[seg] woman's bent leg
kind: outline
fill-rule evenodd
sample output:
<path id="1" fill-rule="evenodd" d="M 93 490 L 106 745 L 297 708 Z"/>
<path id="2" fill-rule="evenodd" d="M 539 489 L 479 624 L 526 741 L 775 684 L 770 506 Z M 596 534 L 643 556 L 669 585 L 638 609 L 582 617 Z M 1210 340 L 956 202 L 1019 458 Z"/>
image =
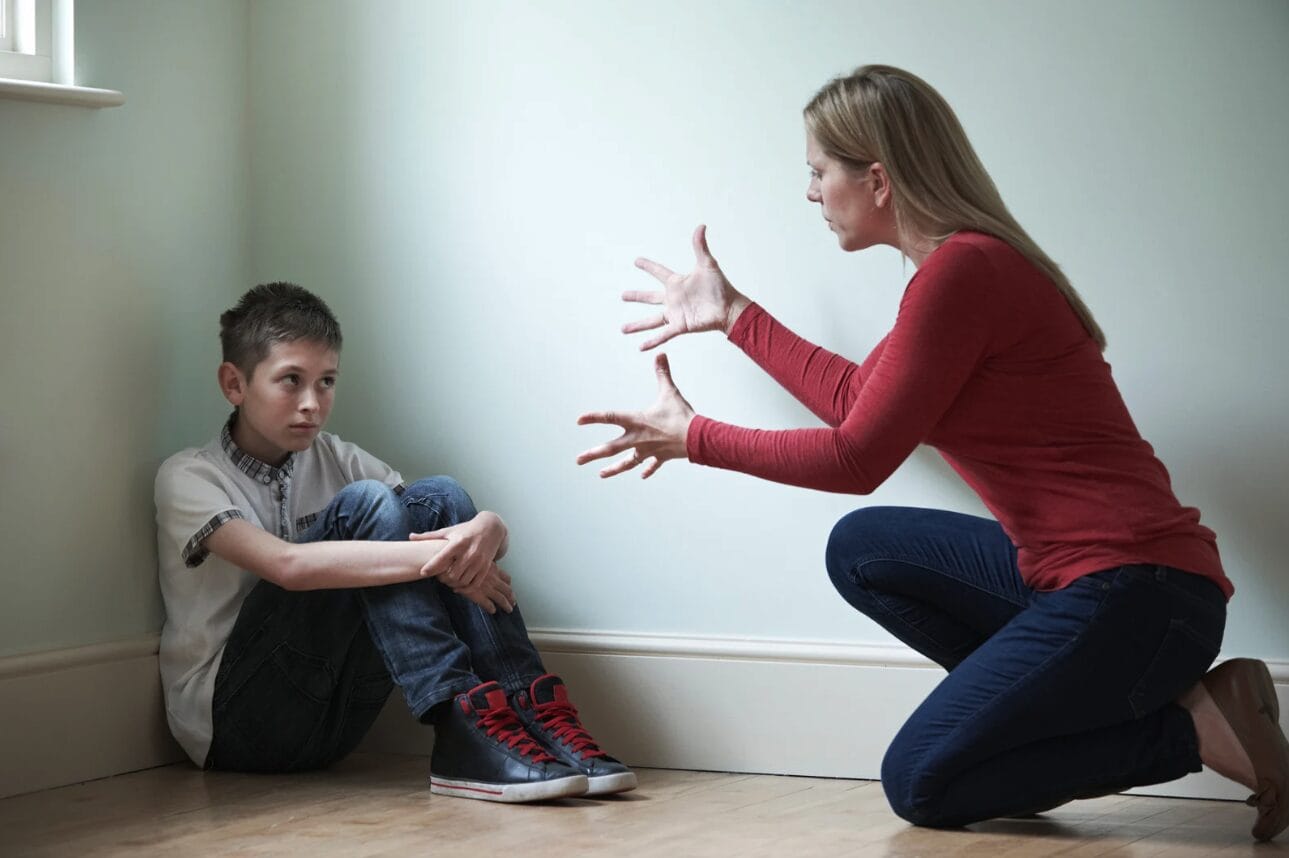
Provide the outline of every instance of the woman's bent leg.
<path id="1" fill-rule="evenodd" d="M 1029 605 L 1033 594 L 1020 579 L 1015 548 L 996 521 L 964 514 L 916 508 L 874 507 L 851 512 L 835 525 L 827 549 L 827 568 L 836 589 L 853 606 L 870 617 L 897 638 L 950 670 Z"/>
<path id="2" fill-rule="evenodd" d="M 1166 567 L 1127 566 L 1084 577 L 1063 590 L 1037 594 L 1032 604 L 955 668 L 908 720 L 892 744 L 883 763 L 882 782 L 894 810 L 908 821 L 927 826 L 958 826 L 989 818 L 1047 809 L 1076 798 L 1170 780 L 1201 768 L 1191 716 L 1171 702 L 1199 680 L 1218 652 L 1225 621 L 1225 598 L 1211 581 Z"/>

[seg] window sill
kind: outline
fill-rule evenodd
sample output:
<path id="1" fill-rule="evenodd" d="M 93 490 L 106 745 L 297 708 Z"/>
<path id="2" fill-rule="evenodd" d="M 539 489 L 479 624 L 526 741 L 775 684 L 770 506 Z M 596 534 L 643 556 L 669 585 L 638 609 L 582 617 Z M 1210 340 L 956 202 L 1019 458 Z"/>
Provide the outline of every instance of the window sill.
<path id="1" fill-rule="evenodd" d="M 99 108 L 118 106 L 124 104 L 125 98 L 121 92 L 111 90 L 0 78 L 0 99 L 6 99 L 31 101 Z"/>

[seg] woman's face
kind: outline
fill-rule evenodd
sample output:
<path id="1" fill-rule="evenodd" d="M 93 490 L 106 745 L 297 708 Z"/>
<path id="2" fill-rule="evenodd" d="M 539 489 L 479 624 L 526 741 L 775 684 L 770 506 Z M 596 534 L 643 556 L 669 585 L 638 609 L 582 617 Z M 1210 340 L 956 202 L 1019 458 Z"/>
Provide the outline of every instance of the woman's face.
<path id="1" fill-rule="evenodd" d="M 840 247 L 846 251 L 856 251 L 881 243 L 894 244 L 896 239 L 895 221 L 891 212 L 889 185 L 885 172 L 879 163 L 870 164 L 864 171 L 857 171 L 825 154 L 815 139 L 807 134 L 807 162 L 811 170 L 806 199 L 821 205 L 822 214 L 830 229 L 837 235 Z"/>

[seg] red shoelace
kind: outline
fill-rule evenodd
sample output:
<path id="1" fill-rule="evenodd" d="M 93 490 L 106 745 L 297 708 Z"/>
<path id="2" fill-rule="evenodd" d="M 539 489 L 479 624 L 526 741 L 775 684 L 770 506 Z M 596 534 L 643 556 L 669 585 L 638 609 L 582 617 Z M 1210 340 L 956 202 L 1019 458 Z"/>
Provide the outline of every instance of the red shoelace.
<path id="1" fill-rule="evenodd" d="M 536 763 L 552 761 L 556 759 L 543 749 L 524 727 L 515 712 L 508 706 L 484 710 L 475 710 L 479 718 L 477 726 L 485 731 L 488 736 L 496 739 Z"/>
<path id="2" fill-rule="evenodd" d="M 578 717 L 576 708 L 570 703 L 552 702 L 534 705 L 538 723 L 549 732 L 551 738 L 569 748 L 583 759 L 608 756 L 597 745 Z"/>

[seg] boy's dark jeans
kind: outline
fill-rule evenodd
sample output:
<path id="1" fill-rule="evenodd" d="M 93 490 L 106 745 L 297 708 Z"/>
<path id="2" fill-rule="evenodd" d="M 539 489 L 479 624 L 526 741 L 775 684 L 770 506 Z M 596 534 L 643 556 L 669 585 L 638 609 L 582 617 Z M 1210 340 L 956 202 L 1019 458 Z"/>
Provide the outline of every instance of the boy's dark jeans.
<path id="1" fill-rule="evenodd" d="M 245 600 L 229 638 L 216 679 L 213 702 L 213 740 L 206 767 L 244 771 L 283 772 L 323 767 L 340 759 L 357 745 L 379 712 L 395 683 L 401 688 L 413 714 L 419 718 L 433 706 L 486 680 L 497 680 L 509 691 L 519 690 L 545 672 L 530 641 L 519 610 L 491 615 L 434 579 L 371 588 L 290 592 L 265 581 L 258 582 Z M 400 496 L 379 481 L 359 481 L 343 489 L 298 540 L 405 540 L 409 533 L 433 530 L 471 519 L 477 512 L 465 491 L 450 477 L 437 477 L 415 482 Z"/>
<path id="2" fill-rule="evenodd" d="M 1197 575 L 1162 566 L 1132 564 L 1089 575 L 1060 590 L 1039 593 L 1023 585 L 1016 563 L 1016 549 L 994 520 L 934 510 L 880 507 L 859 510 L 841 519 L 830 537 L 826 560 L 833 583 L 846 600 L 904 642 L 946 668 L 950 673 L 914 712 L 893 740 L 882 764 L 882 784 L 895 813 L 918 825 L 946 827 L 1049 809 L 1070 800 L 1168 781 L 1201 768 L 1192 718 L 1173 702 L 1201 678 L 1218 653 L 1225 623 L 1226 599 L 1215 583 Z"/>

